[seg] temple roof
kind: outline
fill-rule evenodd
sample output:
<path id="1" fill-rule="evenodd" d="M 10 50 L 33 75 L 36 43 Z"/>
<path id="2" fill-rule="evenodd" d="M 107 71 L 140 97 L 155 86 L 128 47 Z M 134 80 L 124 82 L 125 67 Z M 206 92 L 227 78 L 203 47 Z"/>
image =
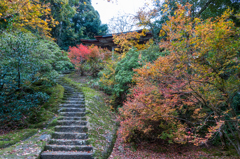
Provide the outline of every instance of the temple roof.
<path id="1" fill-rule="evenodd" d="M 81 42 L 85 45 L 92 45 L 92 44 L 102 47 L 102 48 L 106 47 L 110 48 L 108 47 L 118 47 L 116 46 L 118 45 L 114 44 L 113 39 L 113 34 L 106 34 L 108 35 L 95 36 L 94 35 L 95 39 L 81 39 Z M 146 33 L 146 36 L 144 36 L 139 39 L 139 43 L 143 43 L 147 41 L 151 38 L 152 38 L 152 34 L 153 33 L 150 32 Z M 137 32 L 140 33 L 143 31 L 141 30 L 136 30 L 136 33 Z M 117 33 L 114 35 L 118 35 L 122 33 Z M 129 33 L 129 32 L 123 32 L 124 34 Z M 134 33 L 135 31 L 131 31 L 129 31 Z"/>

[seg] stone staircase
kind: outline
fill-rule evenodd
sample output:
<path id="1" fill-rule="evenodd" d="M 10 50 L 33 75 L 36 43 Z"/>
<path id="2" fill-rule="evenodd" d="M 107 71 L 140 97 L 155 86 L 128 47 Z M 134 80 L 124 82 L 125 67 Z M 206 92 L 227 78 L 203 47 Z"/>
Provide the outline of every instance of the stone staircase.
<path id="1" fill-rule="evenodd" d="M 89 144 L 87 140 L 88 139 L 87 132 L 87 123 L 85 115 L 85 109 L 84 96 L 81 92 L 77 92 L 71 87 L 65 84 L 61 84 L 65 89 L 64 95 L 65 103 L 60 105 L 59 115 L 62 117 L 57 120 L 58 125 L 55 128 L 55 132 L 53 133 L 51 138 L 49 142 L 45 147 L 44 151 L 41 154 L 41 159 L 93 159 L 92 155 L 93 148 Z"/>

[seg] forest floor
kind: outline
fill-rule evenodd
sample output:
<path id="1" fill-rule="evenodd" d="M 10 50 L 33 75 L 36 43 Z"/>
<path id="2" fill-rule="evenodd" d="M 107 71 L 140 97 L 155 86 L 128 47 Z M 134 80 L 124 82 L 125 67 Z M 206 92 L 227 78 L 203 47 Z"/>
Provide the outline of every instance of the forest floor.
<path id="1" fill-rule="evenodd" d="M 198 147 L 191 145 L 185 145 L 167 144 L 163 142 L 159 141 L 152 143 L 146 142 L 142 142 L 138 144 L 126 143 L 122 140 L 120 132 L 121 128 L 120 126 L 119 128 L 116 141 L 112 153 L 109 158 L 110 159 L 164 159 L 210 159 L 214 158 L 215 159 L 240 159 L 236 155 L 228 154 L 232 152 L 226 151 L 218 151 L 222 148 L 212 146 L 206 147 L 207 146 L 202 147 Z"/>
<path id="2" fill-rule="evenodd" d="M 3 149 L 0 149 L 0 158 L 3 159 L 34 159 L 38 158 L 40 153 L 43 149 L 44 146 L 46 142 L 50 137 L 50 133 L 49 130 L 45 130 L 41 131 L 39 129 L 38 133 L 27 139 L 19 142 L 14 145 L 11 146 Z"/>

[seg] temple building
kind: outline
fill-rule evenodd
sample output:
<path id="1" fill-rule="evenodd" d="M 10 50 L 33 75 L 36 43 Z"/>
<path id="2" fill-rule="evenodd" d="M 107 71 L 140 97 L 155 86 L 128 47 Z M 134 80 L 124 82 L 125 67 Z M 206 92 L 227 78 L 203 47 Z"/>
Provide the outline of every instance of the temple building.
<path id="1" fill-rule="evenodd" d="M 102 48 L 107 48 L 109 50 L 115 51 L 114 50 L 117 46 L 113 41 L 113 34 L 108 34 L 106 35 L 99 36 L 95 36 L 94 35 L 95 39 L 81 39 L 81 42 L 85 45 L 89 46 L 93 44 Z M 146 36 L 144 36 L 140 37 L 139 42 L 139 44 L 141 44 L 145 43 L 150 39 L 152 38 L 152 33 L 147 31 Z M 141 30 L 136 30 L 136 32 L 140 33 L 143 31 Z M 125 34 L 129 32 L 123 32 Z M 122 33 L 117 33 L 117 35 L 120 34 Z"/>

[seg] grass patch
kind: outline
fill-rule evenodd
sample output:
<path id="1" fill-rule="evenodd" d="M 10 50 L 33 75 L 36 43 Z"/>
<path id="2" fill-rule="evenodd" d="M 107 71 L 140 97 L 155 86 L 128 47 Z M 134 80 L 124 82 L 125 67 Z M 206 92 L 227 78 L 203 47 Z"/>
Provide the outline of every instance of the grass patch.
<path id="1" fill-rule="evenodd" d="M 64 88 L 60 85 L 57 85 L 51 88 L 49 88 L 46 90 L 49 94 L 50 92 L 50 97 L 47 103 L 46 101 L 41 107 L 40 110 L 37 111 L 33 113 L 33 114 L 29 120 L 29 127 L 32 128 L 41 128 L 41 129 L 45 127 L 49 122 L 57 113 L 59 104 L 62 102 L 64 92 Z"/>
<path id="2" fill-rule="evenodd" d="M 48 128 L 52 128 L 56 126 L 59 119 L 60 118 L 62 117 L 58 117 L 56 118 L 55 119 L 50 122 L 52 123 L 49 123 Z"/>
<path id="3" fill-rule="evenodd" d="M 107 159 L 111 153 L 112 150 L 116 139 L 116 132 L 118 127 L 116 121 L 115 114 L 111 110 L 109 106 L 104 102 L 108 97 L 100 93 L 100 92 L 88 87 L 87 83 L 83 84 L 78 82 L 76 82 L 69 78 L 70 74 L 66 76 L 61 79 L 66 83 L 77 89 L 79 91 L 83 92 L 85 97 L 85 101 L 87 118 L 89 123 L 89 128 L 88 132 L 89 140 L 90 144 L 94 147 L 94 156 L 100 159 L 103 158 L 103 159 Z"/>
<path id="4" fill-rule="evenodd" d="M 35 129 L 23 129 L 25 130 L 20 130 L 4 135 L 0 136 L 0 148 L 2 148 L 13 145 L 16 143 L 26 139 L 31 136 L 35 134 L 39 130 Z"/>

